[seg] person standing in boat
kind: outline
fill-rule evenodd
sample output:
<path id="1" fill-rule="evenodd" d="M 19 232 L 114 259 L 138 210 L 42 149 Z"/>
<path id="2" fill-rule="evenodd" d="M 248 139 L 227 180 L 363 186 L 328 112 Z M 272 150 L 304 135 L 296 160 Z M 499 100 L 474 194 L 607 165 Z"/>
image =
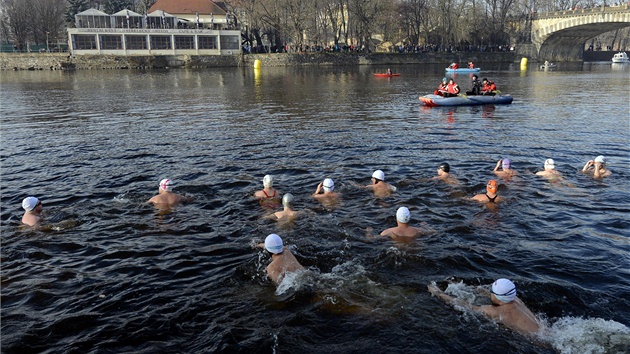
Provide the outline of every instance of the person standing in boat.
<path id="1" fill-rule="evenodd" d="M 457 63 L 453 63 L 449 65 L 449 69 L 453 69 L 456 70 L 460 67 L 459 66 Z"/>
<path id="2" fill-rule="evenodd" d="M 444 94 L 448 92 L 447 88 L 448 82 L 447 78 L 445 76 L 442 80 L 442 81 L 438 86 L 434 93 L 436 95 L 444 96 Z"/>
<path id="3" fill-rule="evenodd" d="M 442 96 L 447 97 L 457 97 L 460 92 L 460 90 L 459 86 L 455 83 L 453 78 L 450 78 L 448 83 L 447 86 L 447 92 Z"/>
<path id="4" fill-rule="evenodd" d="M 466 94 L 469 95 L 479 95 L 481 92 L 481 84 L 478 79 L 478 76 L 474 74 L 473 74 L 472 78 L 471 87 L 471 91 L 467 91 Z"/>
<path id="5" fill-rule="evenodd" d="M 494 82 L 490 81 L 486 78 L 485 77 L 482 81 L 482 85 L 481 92 L 482 95 L 490 95 L 494 96 L 496 93 L 497 88 Z"/>

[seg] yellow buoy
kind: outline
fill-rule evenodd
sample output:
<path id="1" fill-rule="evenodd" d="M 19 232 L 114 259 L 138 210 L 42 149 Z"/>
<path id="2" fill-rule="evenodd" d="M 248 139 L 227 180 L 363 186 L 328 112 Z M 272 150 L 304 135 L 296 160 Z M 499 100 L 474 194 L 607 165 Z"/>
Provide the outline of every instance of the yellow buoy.
<path id="1" fill-rule="evenodd" d="M 257 60 L 254 61 L 254 67 L 255 69 L 259 69 L 261 66 L 261 61 L 257 59 Z"/>
<path id="2" fill-rule="evenodd" d="M 520 68 L 522 70 L 527 70 L 528 58 L 525 57 L 521 59 Z"/>

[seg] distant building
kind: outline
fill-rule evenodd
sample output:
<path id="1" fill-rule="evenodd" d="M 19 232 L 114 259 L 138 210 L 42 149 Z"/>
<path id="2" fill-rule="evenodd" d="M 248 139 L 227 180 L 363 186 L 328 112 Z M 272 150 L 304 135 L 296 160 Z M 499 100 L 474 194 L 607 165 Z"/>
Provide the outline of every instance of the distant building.
<path id="1" fill-rule="evenodd" d="M 239 54 L 241 50 L 241 30 L 231 28 L 230 18 L 225 9 L 210 0 L 159 0 L 150 8 L 149 13 L 142 15 L 129 10 L 123 10 L 111 15 L 95 9 L 89 9 L 74 16 L 76 28 L 68 28 L 68 40 L 70 52 L 74 55 L 119 55 L 124 56 L 135 55 L 139 56 L 154 55 L 226 55 Z"/>

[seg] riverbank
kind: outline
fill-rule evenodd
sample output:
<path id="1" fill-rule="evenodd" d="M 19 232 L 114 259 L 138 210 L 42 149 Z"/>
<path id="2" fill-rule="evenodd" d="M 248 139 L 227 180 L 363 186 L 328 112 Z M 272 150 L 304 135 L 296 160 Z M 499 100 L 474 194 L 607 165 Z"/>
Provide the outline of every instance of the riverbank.
<path id="1" fill-rule="evenodd" d="M 90 56 L 72 56 L 67 53 L 0 53 L 0 70 L 69 70 L 100 69 L 127 69 L 138 68 L 142 69 L 161 68 L 197 68 L 222 67 L 253 66 L 254 60 L 260 60 L 262 66 L 308 66 L 313 65 L 336 66 L 369 65 L 445 64 L 456 62 L 464 64 L 470 61 L 477 63 L 490 63 L 515 62 L 520 60 L 514 52 L 459 52 L 455 53 L 374 53 L 370 54 L 356 53 L 292 53 L 203 56 L 180 55 L 176 56 L 110 56 L 106 55 Z"/>

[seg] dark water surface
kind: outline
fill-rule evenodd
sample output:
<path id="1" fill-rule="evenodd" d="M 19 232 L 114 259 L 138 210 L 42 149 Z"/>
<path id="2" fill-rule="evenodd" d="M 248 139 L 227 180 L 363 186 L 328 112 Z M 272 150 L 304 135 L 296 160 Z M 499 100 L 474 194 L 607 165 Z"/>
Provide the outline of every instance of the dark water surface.
<path id="1" fill-rule="evenodd" d="M 630 143 L 630 66 L 592 65 L 549 72 L 532 70 L 522 73 L 513 65 L 482 68 L 482 75 L 494 79 L 502 91 L 516 97 L 512 105 L 491 107 L 423 108 L 416 97 L 434 90 L 444 73 L 438 66 L 392 66 L 400 78 L 373 78 L 379 67 L 307 68 L 243 68 L 159 71 L 2 72 L 1 92 L 2 196 L 1 344 L 3 353 L 155 353 L 162 352 L 323 353 L 617 353 L 630 349 Z M 449 291 L 476 303 L 489 303 L 477 293 L 500 276 L 514 280 L 521 298 L 548 327 L 546 348 L 468 311 L 459 311 L 430 296 L 426 284 L 454 282 Z M 288 278 L 277 289 L 263 274 L 270 256 L 253 246 L 271 232 L 278 233 L 309 272 Z M 297 210 L 310 210 L 291 225 L 261 218 L 270 212 L 251 198 L 265 174 L 275 175 L 278 190 L 294 194 Z M 366 227 L 378 232 L 394 225 L 398 206 L 410 207 L 413 225 L 426 221 L 437 233 L 402 245 L 390 240 L 366 241 Z M 498 159 L 510 157 L 520 176 L 500 183 L 500 192 L 508 201 L 493 209 L 465 199 L 483 191 Z M 174 180 L 176 192 L 194 197 L 196 201 L 167 213 L 144 203 L 155 193 L 162 177 Z M 21 200 L 30 194 L 42 199 L 47 225 L 42 231 L 20 227 Z M 335 207 L 323 207 L 310 196 L 325 177 L 333 178 L 344 199 Z M 379 200 L 362 188 L 377 168 L 399 189 L 393 196 Z M 599 181 L 580 172 L 585 161 L 605 154 L 613 176 Z M 452 186 L 430 180 L 439 164 L 448 161 L 462 185 Z M 554 184 L 534 174 L 552 157 L 566 181 Z M 456 79 L 467 88 L 467 75 Z"/>

